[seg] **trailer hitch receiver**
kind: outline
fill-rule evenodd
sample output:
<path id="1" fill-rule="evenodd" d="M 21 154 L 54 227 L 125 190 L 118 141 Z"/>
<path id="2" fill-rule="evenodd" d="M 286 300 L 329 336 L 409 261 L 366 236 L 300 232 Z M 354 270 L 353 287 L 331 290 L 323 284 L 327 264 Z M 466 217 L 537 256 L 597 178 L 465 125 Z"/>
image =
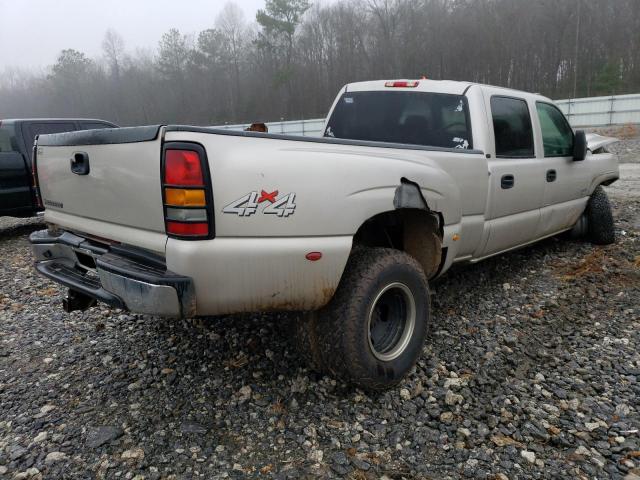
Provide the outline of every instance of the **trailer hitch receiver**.
<path id="1" fill-rule="evenodd" d="M 67 296 L 63 300 L 63 308 L 65 312 L 70 313 L 79 310 L 83 311 L 93 306 L 97 303 L 96 299 L 84 294 L 71 289 L 70 289 Z"/>

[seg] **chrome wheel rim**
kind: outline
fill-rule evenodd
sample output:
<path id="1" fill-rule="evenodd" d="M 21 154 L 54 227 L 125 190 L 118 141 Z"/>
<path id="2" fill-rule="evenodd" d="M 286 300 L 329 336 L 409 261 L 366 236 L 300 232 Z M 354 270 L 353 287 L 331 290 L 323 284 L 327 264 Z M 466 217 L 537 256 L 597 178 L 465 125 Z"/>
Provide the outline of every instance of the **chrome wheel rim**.
<path id="1" fill-rule="evenodd" d="M 405 351 L 412 337 L 416 321 L 416 309 L 414 296 L 410 289 L 404 283 L 396 282 L 386 286 L 376 296 L 369 310 L 367 330 L 370 350 L 377 359 L 388 362 L 397 358 Z"/>

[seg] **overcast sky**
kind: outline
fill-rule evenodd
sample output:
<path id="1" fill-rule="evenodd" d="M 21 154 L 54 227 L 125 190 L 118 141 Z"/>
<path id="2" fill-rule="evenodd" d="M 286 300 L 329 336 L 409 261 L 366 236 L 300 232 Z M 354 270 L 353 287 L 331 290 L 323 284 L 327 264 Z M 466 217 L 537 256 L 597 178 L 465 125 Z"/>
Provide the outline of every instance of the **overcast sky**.
<path id="1" fill-rule="evenodd" d="M 93 57 L 101 54 L 101 43 L 106 30 L 111 27 L 121 34 L 124 39 L 127 50 L 133 51 L 138 47 L 156 47 L 161 35 L 173 26 L 184 33 L 191 34 L 213 26 L 216 17 L 225 4 L 227 0 L 0 0 L 0 71 L 9 66 L 40 68 L 52 65 L 60 51 L 65 48 L 75 48 Z M 244 10 L 247 21 L 254 22 L 256 9 L 264 7 L 264 0 L 234 0 Z"/>

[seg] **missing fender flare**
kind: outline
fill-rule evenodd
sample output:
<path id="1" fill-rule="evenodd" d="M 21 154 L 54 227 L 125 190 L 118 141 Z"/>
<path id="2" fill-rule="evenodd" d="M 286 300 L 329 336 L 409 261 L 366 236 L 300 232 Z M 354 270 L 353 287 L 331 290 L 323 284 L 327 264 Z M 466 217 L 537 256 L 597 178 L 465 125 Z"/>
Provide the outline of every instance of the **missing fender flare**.
<path id="1" fill-rule="evenodd" d="M 402 177 L 401 183 L 397 188 L 394 195 L 394 201 L 393 199 L 394 208 L 399 209 L 410 208 L 430 211 L 426 201 L 423 196 L 418 185 Z"/>

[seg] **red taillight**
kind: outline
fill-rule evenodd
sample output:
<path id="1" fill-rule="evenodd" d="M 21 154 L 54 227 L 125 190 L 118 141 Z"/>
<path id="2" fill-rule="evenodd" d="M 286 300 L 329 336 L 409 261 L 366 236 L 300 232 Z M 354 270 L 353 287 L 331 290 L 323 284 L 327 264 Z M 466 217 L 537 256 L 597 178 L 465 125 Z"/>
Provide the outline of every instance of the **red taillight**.
<path id="1" fill-rule="evenodd" d="M 165 165 L 165 183 L 170 185 L 193 186 L 204 186 L 204 181 L 201 162 L 198 153 L 194 151 L 184 150 L 166 150 Z"/>
<path id="2" fill-rule="evenodd" d="M 163 197 L 166 234 L 175 238 L 193 240 L 211 238 L 213 234 L 213 217 L 209 175 L 205 151 L 203 147 L 197 144 L 172 142 L 166 144 L 164 149 L 163 170 Z"/>
<path id="3" fill-rule="evenodd" d="M 419 85 L 419 81 L 389 81 L 385 83 L 385 87 L 398 88 L 414 88 L 418 86 Z"/>
<path id="4" fill-rule="evenodd" d="M 209 233 L 208 223 L 187 223 L 168 221 L 166 225 L 167 225 L 167 233 L 180 236 L 197 236 L 195 237 L 208 236 Z"/>

